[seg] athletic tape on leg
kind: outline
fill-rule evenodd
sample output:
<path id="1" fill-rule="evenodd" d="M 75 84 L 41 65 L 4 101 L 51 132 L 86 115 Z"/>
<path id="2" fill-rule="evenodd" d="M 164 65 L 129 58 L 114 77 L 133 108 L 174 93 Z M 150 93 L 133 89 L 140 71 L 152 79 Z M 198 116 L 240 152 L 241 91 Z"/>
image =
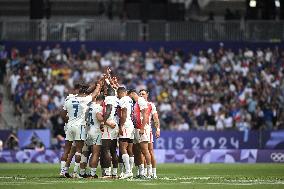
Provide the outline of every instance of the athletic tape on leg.
<path id="1" fill-rule="evenodd" d="M 82 152 L 88 152 L 89 150 L 88 151 L 88 146 L 86 145 L 84 145 L 82 149 Z"/>
<path id="2" fill-rule="evenodd" d="M 83 154 L 81 155 L 81 159 L 80 163 L 87 163 L 87 157 Z"/>

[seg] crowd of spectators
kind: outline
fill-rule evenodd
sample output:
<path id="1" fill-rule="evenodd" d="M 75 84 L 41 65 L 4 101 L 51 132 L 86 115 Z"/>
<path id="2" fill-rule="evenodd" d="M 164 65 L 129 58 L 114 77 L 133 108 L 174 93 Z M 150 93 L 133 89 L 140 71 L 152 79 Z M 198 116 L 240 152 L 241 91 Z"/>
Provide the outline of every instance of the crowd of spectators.
<path id="1" fill-rule="evenodd" d="M 149 89 L 151 100 L 156 104 L 161 122 L 161 128 L 165 130 L 223 130 L 274 129 L 284 128 L 284 52 L 277 48 L 258 49 L 254 51 L 247 48 L 241 49 L 237 52 L 225 48 L 221 44 L 219 49 L 211 49 L 201 50 L 195 54 L 178 50 L 167 51 L 162 47 L 157 51 L 150 49 L 145 53 L 135 50 L 129 53 L 109 51 L 104 54 L 97 50 L 86 49 L 82 44 L 80 51 L 75 53 L 71 48 L 62 49 L 59 44 L 53 47 L 39 47 L 34 51 L 30 49 L 24 54 L 13 48 L 7 57 L 6 70 L 6 81 L 15 110 L 15 115 L 22 120 L 24 128 L 51 128 L 55 136 L 59 133 L 63 133 L 63 120 L 58 116 L 70 88 L 73 88 L 73 81 L 82 80 L 89 83 L 96 81 L 100 76 L 105 67 L 110 67 L 115 75 L 119 78 L 119 82 L 128 88 Z"/>

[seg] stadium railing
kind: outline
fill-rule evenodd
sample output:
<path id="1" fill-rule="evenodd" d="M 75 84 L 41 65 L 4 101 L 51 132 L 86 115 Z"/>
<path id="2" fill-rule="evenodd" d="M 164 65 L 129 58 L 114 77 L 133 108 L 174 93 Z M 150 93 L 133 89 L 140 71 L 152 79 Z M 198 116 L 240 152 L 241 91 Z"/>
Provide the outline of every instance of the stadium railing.
<path id="1" fill-rule="evenodd" d="M 18 21 L 4 20 L 0 20 L 0 34 L 1 40 L 19 40 L 52 41 L 88 41 L 92 40 L 99 41 L 139 41 L 143 40 L 148 41 L 179 41 L 183 40 L 202 41 L 216 41 L 220 40 L 229 41 L 279 41 L 284 38 L 284 21 L 248 21 L 244 22 L 236 21 L 219 21 L 197 22 L 169 22 L 161 20 L 152 20 L 145 24 L 140 21 L 130 21 L 122 22 L 118 20 L 111 21 L 109 20 L 99 20 L 83 19 L 77 22 L 69 22 L 65 21 L 59 22 L 52 20 Z"/>

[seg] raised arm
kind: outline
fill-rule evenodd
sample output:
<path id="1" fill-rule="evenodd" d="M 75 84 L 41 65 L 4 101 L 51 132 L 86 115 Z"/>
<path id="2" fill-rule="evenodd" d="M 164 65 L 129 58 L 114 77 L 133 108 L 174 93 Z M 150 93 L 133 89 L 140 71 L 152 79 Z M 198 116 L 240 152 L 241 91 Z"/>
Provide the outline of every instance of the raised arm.
<path id="1" fill-rule="evenodd" d="M 118 89 L 120 86 L 116 77 L 112 77 L 111 80 L 111 84 L 114 89 Z"/>
<path id="2" fill-rule="evenodd" d="M 104 80 L 102 77 L 100 80 L 92 85 L 87 89 L 87 93 L 91 95 L 93 100 L 93 102 L 98 95 L 99 95 L 102 88 L 104 84 Z"/>

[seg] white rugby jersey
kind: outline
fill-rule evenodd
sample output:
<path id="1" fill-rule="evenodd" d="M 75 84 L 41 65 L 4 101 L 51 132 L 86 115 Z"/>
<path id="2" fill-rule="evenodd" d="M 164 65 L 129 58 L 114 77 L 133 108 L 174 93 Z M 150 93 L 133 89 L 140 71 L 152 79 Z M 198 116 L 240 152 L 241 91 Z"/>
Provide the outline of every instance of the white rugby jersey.
<path id="1" fill-rule="evenodd" d="M 139 129 L 142 127 L 142 123 L 143 117 L 141 111 L 148 108 L 148 104 L 146 100 L 142 97 L 141 98 L 140 96 L 135 104 L 134 109 L 134 113 L 135 127 Z M 149 127 L 149 124 L 148 124 L 146 125 L 145 126 L 145 127 Z"/>
<path id="2" fill-rule="evenodd" d="M 104 114 L 103 113 L 103 107 L 100 105 L 93 102 L 90 106 L 88 112 L 88 119 L 87 119 L 89 124 L 88 127 L 89 125 L 89 130 L 93 130 L 96 131 L 100 130 L 100 123 L 97 118 L 96 115 L 98 113 Z"/>
<path id="3" fill-rule="evenodd" d="M 147 109 L 148 107 L 147 102 L 143 97 L 139 97 L 137 103 L 138 101 L 138 103 L 140 110 Z"/>
<path id="4" fill-rule="evenodd" d="M 127 113 L 126 122 L 125 121 L 126 126 L 133 126 L 132 120 L 132 116 L 134 109 L 134 104 L 132 99 L 128 96 L 126 96 L 122 97 L 119 101 L 119 106 L 121 109 L 125 108 L 127 109 Z"/>
<path id="5" fill-rule="evenodd" d="M 112 105 L 112 108 L 111 113 L 108 119 L 106 120 L 112 120 L 116 122 L 117 124 L 118 122 L 118 118 L 117 111 L 119 104 L 119 99 L 115 96 L 107 96 L 105 99 L 105 107 L 106 105 L 105 109 L 107 106 L 108 105 Z"/>
<path id="6" fill-rule="evenodd" d="M 88 107 L 87 104 L 92 101 L 92 96 L 80 97 L 79 97 L 76 95 L 68 95 L 64 103 L 63 109 L 66 110 L 67 110 L 69 119 L 68 120 L 67 126 L 75 125 L 77 126 L 86 125 L 85 116 L 86 111 Z"/>

